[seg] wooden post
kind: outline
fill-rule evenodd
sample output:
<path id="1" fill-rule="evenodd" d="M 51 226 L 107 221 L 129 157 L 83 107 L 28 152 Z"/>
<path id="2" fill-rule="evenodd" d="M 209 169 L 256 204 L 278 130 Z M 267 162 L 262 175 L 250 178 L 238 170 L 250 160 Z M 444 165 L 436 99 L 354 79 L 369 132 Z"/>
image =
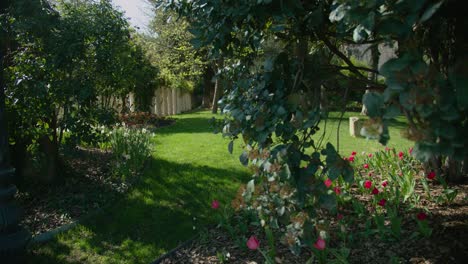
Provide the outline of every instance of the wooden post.
<path id="1" fill-rule="evenodd" d="M 166 98 L 167 108 L 166 112 L 167 110 L 167 115 L 172 115 L 172 94 L 171 89 L 167 88 L 166 89 Z"/>

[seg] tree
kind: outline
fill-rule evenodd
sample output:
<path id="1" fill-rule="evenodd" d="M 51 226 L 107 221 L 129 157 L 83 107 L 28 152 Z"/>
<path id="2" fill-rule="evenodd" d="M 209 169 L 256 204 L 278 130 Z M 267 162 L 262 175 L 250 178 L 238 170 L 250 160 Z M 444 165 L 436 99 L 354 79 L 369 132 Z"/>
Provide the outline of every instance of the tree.
<path id="1" fill-rule="evenodd" d="M 416 142 L 415 153 L 418 158 L 425 160 L 438 156 L 446 156 L 462 160 L 467 158 L 466 141 L 463 136 L 466 129 L 466 81 L 467 71 L 462 62 L 467 55 L 465 46 L 466 34 L 461 33 L 468 20 L 461 14 L 459 1 L 318 1 L 264 1 L 251 2 L 235 1 L 181 1 L 166 3 L 162 0 L 159 5 L 175 9 L 190 20 L 195 37 L 194 43 L 198 46 L 212 47 L 211 55 L 238 59 L 239 65 L 233 78 L 238 81 L 236 86 L 224 99 L 231 117 L 228 121 L 233 138 L 240 134 L 248 139 L 246 143 L 270 147 L 272 133 L 279 135 L 295 146 L 308 141 L 295 139 L 296 132 L 306 135 L 314 134 L 317 122 L 324 117 L 312 102 L 320 86 L 330 90 L 339 90 L 346 99 L 351 89 L 386 91 L 382 94 L 373 92 L 364 95 L 363 101 L 374 123 L 381 125 L 380 142 L 384 144 L 389 140 L 388 129 L 388 120 L 402 113 L 407 117 L 409 124 L 405 134 Z M 378 72 L 374 69 L 355 65 L 350 58 L 343 53 L 339 46 L 348 43 L 397 45 L 397 58 L 388 61 Z M 264 40 L 272 38 L 285 44 L 283 49 L 272 55 L 264 56 L 262 52 Z M 368 79 L 366 72 L 378 74 L 385 78 L 385 85 Z M 263 68 L 253 68 L 255 60 L 263 56 Z M 252 49 L 251 55 L 242 57 L 236 56 L 247 48 Z M 431 38 L 436 35 L 443 40 Z M 289 122 L 298 124 L 288 126 Z"/>
<path id="2" fill-rule="evenodd" d="M 160 83 L 165 86 L 190 91 L 194 88 L 195 82 L 202 74 L 205 64 L 200 53 L 195 50 L 190 43 L 192 35 L 188 30 L 188 22 L 181 18 L 178 18 L 176 14 L 172 12 L 156 12 L 150 26 L 153 36 L 144 35 L 139 37 L 139 42 L 144 48 L 150 62 L 156 67 L 160 68 Z"/>
<path id="3" fill-rule="evenodd" d="M 141 52 L 132 41 L 129 26 L 122 13 L 115 10 L 109 1 L 62 1 L 56 8 L 44 6 L 46 2 L 37 1 L 33 9 L 21 1 L 17 8 L 18 14 L 12 12 L 12 40 L 18 48 L 11 56 L 11 63 L 8 69 L 7 98 L 7 109 L 10 115 L 10 136 L 17 154 L 16 162 L 20 163 L 29 145 L 37 144 L 40 151 L 45 154 L 45 167 L 42 175 L 45 181 L 50 182 L 59 179 L 58 171 L 61 166 L 59 147 L 63 139 L 63 134 L 66 129 L 72 134 L 67 140 L 74 145 L 84 141 L 94 142 L 95 134 L 92 128 L 98 124 L 96 113 L 101 110 L 97 107 L 97 96 L 123 96 L 136 89 L 153 89 L 151 80 L 154 67 L 146 66 Z M 35 20 L 22 18 L 21 7 L 42 15 L 36 15 Z M 37 25 L 41 26 L 38 28 L 30 28 Z"/>

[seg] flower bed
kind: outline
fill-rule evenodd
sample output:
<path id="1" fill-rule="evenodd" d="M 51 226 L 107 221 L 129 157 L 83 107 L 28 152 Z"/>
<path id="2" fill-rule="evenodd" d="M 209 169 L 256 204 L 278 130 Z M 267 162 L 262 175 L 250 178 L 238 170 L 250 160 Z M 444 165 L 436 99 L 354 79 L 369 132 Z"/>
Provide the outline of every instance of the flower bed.
<path id="1" fill-rule="evenodd" d="M 262 260 L 268 263 L 328 263 L 332 261 L 338 263 L 376 263 L 405 261 L 415 263 L 461 262 L 468 251 L 467 243 L 468 219 L 467 185 L 449 186 L 433 171 L 424 171 L 422 164 L 412 157 L 412 149 L 405 151 L 397 151 L 390 149 L 374 153 L 360 153 L 352 152 L 350 156 L 343 158 L 343 162 L 351 165 L 355 171 L 354 180 L 351 184 L 341 177 L 329 178 L 329 173 L 318 173 L 309 180 L 322 181 L 319 187 L 328 197 L 324 207 L 316 209 L 313 214 L 302 207 L 293 199 L 298 193 L 276 177 L 281 172 L 282 164 L 271 160 L 268 152 L 252 149 L 249 154 L 253 165 L 254 178 L 249 184 L 242 186 L 231 205 L 224 205 L 214 199 L 211 208 L 219 214 L 219 226 L 225 231 L 215 230 L 210 231 L 211 238 L 204 244 L 199 241 L 179 251 L 177 257 L 169 258 L 162 263 L 175 263 L 173 258 L 178 259 L 193 260 L 193 255 L 201 263 L 214 263 L 226 261 L 230 258 L 235 263 L 246 263 Z M 220 244 L 216 240 L 229 241 Z M 265 170 L 265 162 L 270 162 Z"/>

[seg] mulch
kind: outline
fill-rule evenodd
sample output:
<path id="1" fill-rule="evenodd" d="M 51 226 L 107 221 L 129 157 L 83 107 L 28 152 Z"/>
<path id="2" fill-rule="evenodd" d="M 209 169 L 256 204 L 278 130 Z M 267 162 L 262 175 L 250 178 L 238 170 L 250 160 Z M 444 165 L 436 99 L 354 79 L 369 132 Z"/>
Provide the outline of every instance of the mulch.
<path id="1" fill-rule="evenodd" d="M 54 229 L 63 225 L 71 223 L 75 220 L 108 204 L 112 201 L 119 197 L 129 189 L 129 183 L 111 175 L 111 153 L 97 149 L 78 148 L 64 156 L 66 172 L 64 172 L 62 182 L 52 185 L 47 185 L 31 181 L 21 186 L 17 195 L 17 200 L 24 213 L 22 220 L 22 225 L 26 227 L 34 236 Z"/>

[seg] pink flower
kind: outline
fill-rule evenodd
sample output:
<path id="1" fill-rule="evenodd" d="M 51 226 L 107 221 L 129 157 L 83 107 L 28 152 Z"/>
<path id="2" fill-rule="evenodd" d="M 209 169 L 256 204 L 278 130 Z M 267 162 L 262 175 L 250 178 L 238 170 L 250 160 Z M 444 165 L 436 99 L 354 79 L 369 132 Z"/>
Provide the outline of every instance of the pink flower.
<path id="1" fill-rule="evenodd" d="M 370 189 L 372 185 L 372 182 L 368 180 L 365 181 L 363 186 L 365 187 L 363 188 Z"/>
<path id="2" fill-rule="evenodd" d="M 400 160 L 402 160 L 404 156 L 404 153 L 400 151 L 398 154 Z"/>
<path id="3" fill-rule="evenodd" d="M 347 159 L 351 162 L 354 162 L 355 157 L 353 156 L 351 156 Z"/>
<path id="4" fill-rule="evenodd" d="M 434 171 L 430 171 L 427 175 L 427 177 L 429 180 L 433 180 L 436 176 L 436 173 Z"/>
<path id="5" fill-rule="evenodd" d="M 313 245 L 316 249 L 320 250 L 324 250 L 326 246 L 326 243 L 324 239 L 323 241 L 323 239 L 319 237 L 315 243 Z"/>
<path id="6" fill-rule="evenodd" d="M 251 236 L 248 240 L 247 243 L 247 247 L 252 250 L 255 250 L 259 247 L 260 243 L 256 237 L 255 236 Z"/>
<path id="7" fill-rule="evenodd" d="M 213 200 L 211 204 L 211 207 L 214 209 L 218 209 L 220 205 L 219 201 L 217 200 Z"/>
<path id="8" fill-rule="evenodd" d="M 385 151 L 390 151 L 390 148 L 386 147 L 385 146 Z"/>
<path id="9" fill-rule="evenodd" d="M 382 206 L 383 207 L 384 207 L 387 201 L 385 200 L 387 199 L 381 199 L 378 203 L 378 205 Z"/>
<path id="10" fill-rule="evenodd" d="M 355 151 L 354 151 L 350 154 L 353 156 L 354 156 L 358 153 Z"/>
<path id="11" fill-rule="evenodd" d="M 369 163 L 368 165 L 367 163 L 362 166 L 366 169 L 370 168 L 369 167 Z"/>
<path id="12" fill-rule="evenodd" d="M 409 154 L 411 155 L 413 151 L 413 147 L 409 148 Z"/>
<path id="13" fill-rule="evenodd" d="M 372 189 L 372 194 L 375 195 L 376 195 L 380 192 L 379 191 L 378 189 L 374 187 L 373 191 Z"/>
<path id="14" fill-rule="evenodd" d="M 417 219 L 420 221 L 424 221 L 427 217 L 427 215 L 423 212 L 421 212 L 417 214 Z"/>
<path id="15" fill-rule="evenodd" d="M 324 181 L 325 186 L 328 188 L 332 185 L 332 181 L 329 179 L 328 179 Z"/>
<path id="16" fill-rule="evenodd" d="M 369 158 L 372 158 L 373 156 L 372 152 L 371 154 L 370 152 L 368 155 Z"/>
<path id="17" fill-rule="evenodd" d="M 388 185 L 388 181 L 383 181 L 382 184 L 383 187 L 386 187 Z"/>
<path id="18" fill-rule="evenodd" d="M 337 219 L 338 221 L 342 220 L 344 216 L 343 215 L 343 214 L 338 213 L 337 215 Z"/>
<path id="19" fill-rule="evenodd" d="M 336 194 L 337 195 L 341 194 L 341 189 L 338 187 L 334 187 L 334 191 Z"/>

